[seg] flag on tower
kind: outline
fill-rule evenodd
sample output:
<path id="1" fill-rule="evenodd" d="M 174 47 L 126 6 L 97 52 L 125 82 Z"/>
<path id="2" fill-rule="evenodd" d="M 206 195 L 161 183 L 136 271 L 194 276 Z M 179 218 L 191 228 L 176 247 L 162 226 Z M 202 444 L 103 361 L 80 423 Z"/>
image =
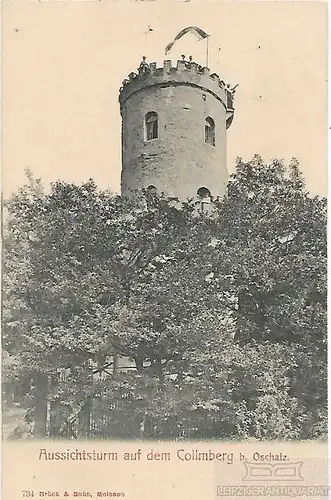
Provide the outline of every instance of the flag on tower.
<path id="1" fill-rule="evenodd" d="M 181 38 L 186 34 L 190 32 L 191 32 L 200 40 L 204 39 L 209 37 L 210 35 L 200 28 L 195 26 L 191 26 L 186 28 L 185 28 L 179 32 L 171 42 L 166 46 L 165 51 L 165 55 L 167 55 L 170 51 L 175 43 L 177 41 Z"/>

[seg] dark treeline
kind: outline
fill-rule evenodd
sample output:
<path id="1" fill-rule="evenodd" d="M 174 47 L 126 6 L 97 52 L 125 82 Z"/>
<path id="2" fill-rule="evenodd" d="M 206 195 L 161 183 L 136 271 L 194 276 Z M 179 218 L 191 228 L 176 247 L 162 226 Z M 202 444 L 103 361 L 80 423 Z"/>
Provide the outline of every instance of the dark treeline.
<path id="1" fill-rule="evenodd" d="M 26 410 L 26 419 L 33 422 L 33 436 L 145 438 L 213 438 L 316 439 L 326 434 L 326 200 L 308 194 L 296 160 L 286 167 L 278 160 L 267 165 L 257 156 L 250 162 L 238 161 L 224 197 L 203 208 L 193 200 L 181 203 L 154 193 L 143 193 L 139 203 L 98 190 L 92 180 L 80 186 L 57 181 L 48 194 L 30 174 L 28 183 L 6 202 L 3 250 L 3 387 L 5 404 L 17 403 Z"/>

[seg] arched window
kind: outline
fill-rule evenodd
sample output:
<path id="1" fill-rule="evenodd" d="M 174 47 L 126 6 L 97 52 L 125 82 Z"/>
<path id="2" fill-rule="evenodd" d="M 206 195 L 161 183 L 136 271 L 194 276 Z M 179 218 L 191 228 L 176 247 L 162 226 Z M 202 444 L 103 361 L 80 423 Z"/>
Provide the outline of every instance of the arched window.
<path id="1" fill-rule="evenodd" d="M 197 191 L 197 196 L 198 194 L 199 198 L 205 199 L 208 198 L 210 199 L 211 197 L 211 193 L 209 189 L 205 187 L 200 187 Z"/>
<path id="2" fill-rule="evenodd" d="M 207 117 L 205 121 L 205 142 L 213 146 L 215 146 L 215 124 L 214 120 L 210 117 Z"/>
<path id="3" fill-rule="evenodd" d="M 195 204 L 199 205 L 201 210 L 205 211 L 212 201 L 212 198 L 211 193 L 209 189 L 205 187 L 200 187 L 197 191 L 198 198 L 199 198 Z"/>
<path id="4" fill-rule="evenodd" d="M 153 112 L 148 112 L 145 116 L 145 140 L 150 140 L 154 139 L 158 137 L 158 117 L 157 113 Z"/>
<path id="5" fill-rule="evenodd" d="M 149 185 L 148 187 L 144 189 L 145 198 L 146 206 L 150 208 L 155 206 L 157 202 L 157 190 L 155 186 L 153 185 Z"/>

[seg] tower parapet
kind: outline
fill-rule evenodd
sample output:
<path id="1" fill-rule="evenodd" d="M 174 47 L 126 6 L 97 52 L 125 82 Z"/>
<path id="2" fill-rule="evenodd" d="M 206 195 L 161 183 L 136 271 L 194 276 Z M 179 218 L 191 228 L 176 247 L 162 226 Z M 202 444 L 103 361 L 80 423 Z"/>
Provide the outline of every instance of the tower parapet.
<path id="1" fill-rule="evenodd" d="M 222 104 L 227 112 L 227 129 L 231 124 L 233 119 L 234 113 L 233 93 L 226 82 L 220 78 L 218 74 L 214 73 L 210 74 L 210 69 L 197 64 L 196 62 L 190 61 L 178 60 L 176 66 L 172 66 L 172 60 L 164 60 L 163 67 L 157 68 L 157 63 L 153 62 L 148 65 L 146 62 L 145 69 L 139 67 L 137 73 L 131 72 L 123 82 L 120 88 L 119 100 L 121 109 L 126 100 L 133 94 L 144 88 L 157 86 L 162 88 L 172 85 L 185 85 L 199 88 L 215 96 Z"/>
<path id="2" fill-rule="evenodd" d="M 122 166 L 121 189 L 123 195 L 130 195 L 131 191 L 152 187 L 158 191 L 183 199 L 196 197 L 198 192 L 210 192 L 210 196 L 219 196 L 223 194 L 228 178 L 226 166 L 226 131 L 230 126 L 234 117 L 233 92 L 229 85 L 216 74 L 192 61 L 192 57 L 188 62 L 183 55 L 181 60 L 177 61 L 177 65 L 173 68 L 171 60 L 164 60 L 163 67 L 158 67 L 155 62 L 148 64 L 144 56 L 137 73 L 131 72 L 123 82 L 120 89 L 119 100 L 122 119 Z"/>

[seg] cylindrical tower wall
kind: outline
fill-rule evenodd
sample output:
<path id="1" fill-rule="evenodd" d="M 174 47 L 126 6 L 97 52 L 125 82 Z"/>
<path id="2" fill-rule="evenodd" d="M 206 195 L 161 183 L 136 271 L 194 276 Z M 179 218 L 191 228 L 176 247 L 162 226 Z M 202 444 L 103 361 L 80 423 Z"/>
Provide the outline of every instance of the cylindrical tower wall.
<path id="1" fill-rule="evenodd" d="M 128 195 L 132 192 L 153 185 L 160 192 L 183 199 L 195 197 L 199 188 L 206 187 L 214 197 L 223 194 L 228 178 L 226 166 L 226 136 L 227 122 L 233 110 L 229 110 L 225 87 L 216 75 L 209 76 L 209 69 L 199 74 L 195 66 L 188 71 L 177 67 L 167 70 L 159 70 L 143 76 L 139 75 L 126 84 L 120 95 L 122 122 L 122 174 L 121 183 L 122 195 Z M 157 137 L 150 139 L 146 136 L 146 117 L 147 113 L 157 113 Z M 214 144 L 206 142 L 206 119 L 211 119 L 214 126 Z"/>

